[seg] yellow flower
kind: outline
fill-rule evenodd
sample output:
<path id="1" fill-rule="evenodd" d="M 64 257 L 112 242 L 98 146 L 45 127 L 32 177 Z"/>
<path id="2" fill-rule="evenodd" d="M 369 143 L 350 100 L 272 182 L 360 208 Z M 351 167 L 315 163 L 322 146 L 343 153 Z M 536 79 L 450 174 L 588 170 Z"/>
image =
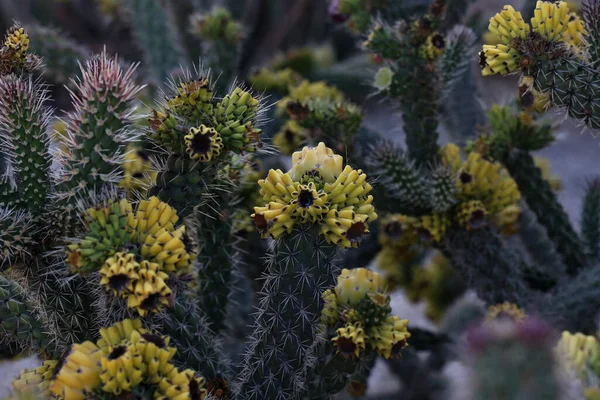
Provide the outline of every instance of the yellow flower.
<path id="1" fill-rule="evenodd" d="M 345 326 L 336 330 L 337 337 L 332 338 L 332 342 L 337 346 L 337 353 L 349 358 L 354 357 L 360 357 L 361 352 L 365 350 L 365 336 L 364 331 L 360 323 L 359 322 L 352 324 L 348 324 Z"/>
<path id="2" fill-rule="evenodd" d="M 330 210 L 326 215 L 320 231 L 329 243 L 335 243 L 345 248 L 352 247 L 358 247 L 360 240 L 369 233 L 367 222 L 367 216 L 363 215 L 359 215 L 354 212 L 352 207 L 348 207 L 341 210 Z"/>
<path id="3" fill-rule="evenodd" d="M 157 390 L 155 394 L 155 399 L 166 400 L 177 400 L 182 399 L 203 400 L 205 397 L 207 392 L 205 388 L 205 381 L 203 377 L 197 375 L 193 370 L 189 369 L 180 372 L 176 367 L 165 377 L 159 382 Z"/>
<path id="4" fill-rule="evenodd" d="M 339 317 L 339 313 L 338 309 L 337 298 L 335 293 L 332 289 L 328 289 L 322 294 L 322 298 L 325 302 L 322 313 L 322 319 L 324 323 L 328 326 L 333 326 L 337 321 Z"/>
<path id="5" fill-rule="evenodd" d="M 407 329 L 408 323 L 409 321 L 405 319 L 403 320 L 396 316 L 389 316 L 381 325 L 375 326 L 369 329 L 367 333 L 367 339 L 368 343 L 378 354 L 387 359 L 392 358 L 400 358 L 402 349 L 408 346 L 407 339 L 411 336 Z"/>
<path id="6" fill-rule="evenodd" d="M 356 307 L 368 293 L 378 293 L 383 291 L 381 277 L 379 273 L 363 268 L 351 269 L 343 269 L 337 280 L 337 284 L 334 290 L 337 297 L 338 304 L 350 307 Z"/>
<path id="7" fill-rule="evenodd" d="M 9 30 L 5 39 L 4 46 L 14 51 L 14 55 L 15 59 L 19 60 L 23 60 L 29 48 L 30 40 L 28 35 L 22 27 L 16 26 L 12 26 Z"/>
<path id="8" fill-rule="evenodd" d="M 36 390 L 39 395 L 45 398 L 50 396 L 49 386 L 50 384 L 50 380 L 53 375 L 58 362 L 54 360 L 48 360 L 43 362 L 42 366 L 35 369 L 24 369 L 20 374 L 13 382 L 13 386 L 16 392 L 25 392 L 31 390 Z"/>
<path id="9" fill-rule="evenodd" d="M 298 149 L 306 140 L 303 128 L 299 125 L 297 121 L 289 119 L 282 127 L 278 133 L 273 136 L 273 143 L 283 154 L 290 155 Z"/>
<path id="10" fill-rule="evenodd" d="M 290 233 L 293 227 L 295 222 L 292 216 L 293 207 L 275 202 L 271 202 L 263 207 L 254 207 L 254 212 L 251 216 L 257 229 L 260 233 L 262 238 L 269 237 L 276 239 L 285 233 Z"/>
<path id="11" fill-rule="evenodd" d="M 503 209 L 499 212 L 493 217 L 494 223 L 498 228 L 504 235 L 509 236 L 517 233 L 519 228 L 519 223 L 521 215 L 521 208 L 517 205 L 512 205 Z"/>
<path id="12" fill-rule="evenodd" d="M 214 159 L 220 155 L 224 147 L 222 139 L 220 135 L 215 129 L 202 125 L 197 128 L 191 128 L 186 136 L 183 137 L 186 145 L 186 152 L 191 159 L 196 159 L 202 162 L 207 162 Z"/>
<path id="13" fill-rule="evenodd" d="M 292 154 L 292 168 L 289 173 L 293 181 L 299 182 L 304 174 L 316 171 L 325 182 L 333 183 L 342 172 L 343 164 L 343 160 L 342 156 L 336 154 L 321 141 L 316 147 L 304 147 L 302 151 L 299 151 Z"/>
<path id="14" fill-rule="evenodd" d="M 114 324 L 109 327 L 100 328 L 99 333 L 101 337 L 97 342 L 97 346 L 103 350 L 103 352 L 107 352 L 108 347 L 112 345 L 119 345 L 122 341 L 131 339 L 134 332 L 144 333 L 146 330 L 142 328 L 142 324 L 140 319 L 125 319 Z"/>
<path id="15" fill-rule="evenodd" d="M 506 75 L 516 71 L 519 67 L 522 55 L 515 49 L 503 44 L 498 44 L 496 45 L 484 45 L 483 50 L 479 53 L 480 59 L 480 65 L 482 69 L 482 75 L 485 76 L 497 74 Z"/>
<path id="16" fill-rule="evenodd" d="M 581 333 L 576 333 L 574 334 L 567 331 L 564 331 L 556 347 L 556 351 L 566 364 L 569 367 L 579 374 L 583 373 L 584 369 L 591 360 L 592 359 L 598 357 L 599 347 L 597 339 L 593 336 L 588 336 Z"/>
<path id="17" fill-rule="evenodd" d="M 170 339 L 169 337 L 159 335 L 148 332 L 133 331 L 130 338 L 132 347 L 138 352 L 141 357 L 143 364 L 143 368 L 145 380 L 153 384 L 158 383 L 163 377 L 168 375 L 175 367 L 170 362 L 176 352 L 176 348 L 169 347 Z"/>
<path id="18" fill-rule="evenodd" d="M 112 291 L 116 296 L 125 297 L 128 291 L 132 290 L 132 284 L 138 277 L 139 264 L 135 261 L 135 254 L 119 252 L 112 257 L 108 258 L 99 272 L 101 279 L 100 284 L 108 291 Z"/>
<path id="19" fill-rule="evenodd" d="M 83 400 L 101 385 L 100 375 L 102 366 L 101 364 L 102 352 L 96 345 L 91 342 L 87 341 L 81 344 L 73 344 L 69 353 L 61 367 L 51 381 L 49 389 L 52 394 L 65 400 Z"/>
<path id="20" fill-rule="evenodd" d="M 115 346 L 111 345 L 108 349 L 108 354 L 101 359 L 102 370 L 100 376 L 103 391 L 119 396 L 123 392 L 128 392 L 143 381 L 143 360 L 136 348 L 127 342 Z"/>
<path id="21" fill-rule="evenodd" d="M 450 222 L 446 214 L 437 214 L 421 216 L 415 226 L 419 236 L 423 240 L 427 242 L 431 241 L 438 242 L 442 239 L 450 223 Z"/>
<path id="22" fill-rule="evenodd" d="M 289 203 L 292 199 L 292 195 L 296 190 L 295 183 L 289 173 L 283 173 L 280 169 L 275 170 L 271 169 L 268 173 L 267 178 L 259 180 L 258 183 L 261 188 L 260 190 L 260 194 L 265 202 L 277 202 L 283 204 Z"/>
<path id="23" fill-rule="evenodd" d="M 302 103 L 309 99 L 322 99 L 336 102 L 340 102 L 344 100 L 344 94 L 336 88 L 329 86 L 324 81 L 312 82 L 305 80 L 301 82 L 301 83 L 294 87 L 290 87 L 288 96 L 284 97 L 276 106 L 276 112 L 279 116 L 284 115 L 286 109 L 289 103 L 294 102 Z"/>
<path id="24" fill-rule="evenodd" d="M 510 45 L 512 40 L 516 38 L 525 39 L 530 31 L 530 26 L 523 20 L 521 13 L 516 11 L 512 6 L 506 5 L 501 12 L 496 14 L 490 19 L 488 28 L 490 32 L 496 35 L 504 45 Z"/>
<path id="25" fill-rule="evenodd" d="M 141 316 L 145 316 L 149 312 L 157 312 L 164 306 L 169 306 L 169 298 L 171 291 L 166 282 L 168 275 L 161 271 L 159 265 L 145 260 L 140 263 L 140 268 L 138 272 L 139 278 L 133 283 L 131 293 L 128 297 L 128 308 L 136 308 L 138 312 Z"/>
<path id="26" fill-rule="evenodd" d="M 419 225 L 419 219 L 417 218 L 399 214 L 391 214 L 382 219 L 380 226 L 380 231 L 379 240 L 382 246 L 391 246 L 399 248 L 407 248 L 417 243 L 418 241 L 417 228 Z"/>
<path id="27" fill-rule="evenodd" d="M 467 230 L 478 230 L 484 227 L 486 223 L 487 212 L 482 202 L 477 200 L 460 203 L 456 210 L 456 217 L 460 225 Z"/>
<path id="28" fill-rule="evenodd" d="M 201 79 L 187 82 L 181 82 L 177 89 L 177 95 L 167 100 L 167 106 L 178 114 L 189 119 L 203 120 L 213 113 L 213 106 L 211 102 L 214 93 L 210 87 L 208 78 Z"/>
<path id="29" fill-rule="evenodd" d="M 122 167 L 124 174 L 123 178 L 121 179 L 120 186 L 130 192 L 133 191 L 143 191 L 147 190 L 156 183 L 157 171 L 153 169 L 148 155 L 141 149 L 130 148 L 126 154 Z"/>
<path id="30" fill-rule="evenodd" d="M 507 318 L 517 323 L 523 322 L 527 317 L 524 311 L 516 305 L 508 302 L 503 302 L 505 303 L 493 305 L 489 307 L 488 312 L 486 316 L 486 321 L 489 322 L 494 320 Z"/>
<path id="31" fill-rule="evenodd" d="M 569 10 L 567 3 L 562 1 L 556 2 L 538 1 L 534 12 L 534 16 L 531 21 L 532 30 L 540 34 L 545 39 L 549 41 L 557 40 L 562 41 L 568 30 L 568 24 L 570 19 Z"/>
<path id="32" fill-rule="evenodd" d="M 292 199 L 290 203 L 293 208 L 292 217 L 301 223 L 310 222 L 315 222 L 322 219 L 324 214 L 329 210 L 326 204 L 328 196 L 323 190 L 317 191 L 314 182 L 310 182 L 306 185 L 298 184 L 296 191 L 292 192 Z"/>
<path id="33" fill-rule="evenodd" d="M 421 46 L 419 50 L 420 56 L 425 59 L 430 60 L 434 60 L 443 54 L 444 50 L 446 46 L 446 40 L 442 34 L 435 32 L 427 37 L 425 44 Z"/>

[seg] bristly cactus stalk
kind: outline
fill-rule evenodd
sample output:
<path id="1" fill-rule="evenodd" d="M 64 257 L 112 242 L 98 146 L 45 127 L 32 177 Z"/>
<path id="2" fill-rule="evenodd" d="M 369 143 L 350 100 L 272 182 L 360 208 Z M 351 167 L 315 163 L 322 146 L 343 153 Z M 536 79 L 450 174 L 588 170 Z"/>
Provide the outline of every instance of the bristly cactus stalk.
<path id="1" fill-rule="evenodd" d="M 372 204 L 371 188 L 361 170 L 355 170 L 349 166 L 343 167 L 343 158 L 321 143 L 315 148 L 306 148 L 293 154 L 293 168 L 285 174 L 280 170 L 270 170 L 266 179 L 259 181 L 265 205 L 255 207 L 253 217 L 256 226 L 262 236 L 276 239 L 269 251 L 267 275 L 261 294 L 261 299 L 252 339 L 236 391 L 248 399 L 282 399 L 301 398 L 307 389 L 306 372 L 316 361 L 310 351 L 319 331 L 319 322 L 324 304 L 320 294 L 333 286 L 338 268 L 336 264 L 339 254 L 339 247 L 356 247 L 368 232 L 368 223 L 378 218 Z"/>
<path id="2" fill-rule="evenodd" d="M 177 31 L 174 26 L 170 9 L 171 5 L 160 0 L 126 0 L 124 4 L 137 45 L 142 51 L 145 69 L 149 80 L 156 86 L 162 85 L 166 80 L 180 65 L 185 59 Z"/>
<path id="3" fill-rule="evenodd" d="M 588 184 L 585 196 L 583 201 L 583 205 L 581 215 L 581 228 L 586 247 L 587 253 L 592 260 L 599 260 L 600 256 L 600 178 L 595 178 L 588 183 Z"/>

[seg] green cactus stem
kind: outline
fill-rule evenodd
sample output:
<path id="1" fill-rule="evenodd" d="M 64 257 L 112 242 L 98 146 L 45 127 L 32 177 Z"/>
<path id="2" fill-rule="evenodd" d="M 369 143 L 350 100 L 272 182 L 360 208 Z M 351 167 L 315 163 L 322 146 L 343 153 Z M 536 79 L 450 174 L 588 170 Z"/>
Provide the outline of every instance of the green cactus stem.
<path id="1" fill-rule="evenodd" d="M 595 260 L 599 260 L 600 254 L 600 178 L 595 178 L 588 183 L 586 193 L 583 201 L 583 205 L 581 213 L 581 227 L 582 235 L 584 239 L 588 255 Z"/>
<path id="2" fill-rule="evenodd" d="M 513 150 L 505 160 L 505 166 L 518 185 L 520 191 L 532 212 L 534 212 L 538 220 L 546 229 L 549 237 L 553 242 L 557 251 L 566 267 L 569 274 L 573 275 L 586 266 L 588 261 L 581 241 L 573 228 L 565 211 L 558 201 L 549 183 L 542 177 L 542 173 L 535 164 L 532 156 L 527 151 Z"/>
<path id="3" fill-rule="evenodd" d="M 49 137 L 47 131 L 52 110 L 45 104 L 48 99 L 47 88 L 38 82 L 33 80 L 32 76 L 20 78 L 14 75 L 10 75 L 3 78 L 0 82 L 0 150 L 9 161 L 14 174 L 13 178 L 16 185 L 16 192 L 1 201 L 7 205 L 13 205 L 27 210 L 34 216 L 38 216 L 42 212 L 47 199 L 50 186 L 49 173 L 51 161 L 49 153 Z"/>
<path id="4" fill-rule="evenodd" d="M 295 228 L 291 234 L 282 237 L 275 242 L 269 252 L 267 276 L 263 288 L 259 311 L 250 348 L 241 373 L 237 392 L 249 399 L 300 399 L 306 389 L 304 371 L 305 363 L 311 364 L 315 361 L 307 359 L 316 336 L 323 306 L 320 293 L 334 285 L 337 269 L 335 262 L 338 255 L 338 249 L 335 245 L 327 244 L 319 234 L 319 227 L 314 226 L 307 228 Z"/>

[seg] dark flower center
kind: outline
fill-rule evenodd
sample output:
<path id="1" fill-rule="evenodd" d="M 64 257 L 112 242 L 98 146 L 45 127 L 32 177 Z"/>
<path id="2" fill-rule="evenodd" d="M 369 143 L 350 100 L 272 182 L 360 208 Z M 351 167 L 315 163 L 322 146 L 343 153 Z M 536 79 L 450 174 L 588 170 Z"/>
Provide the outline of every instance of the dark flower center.
<path id="1" fill-rule="evenodd" d="M 201 135 L 203 134 L 198 134 L 193 136 L 191 143 L 191 148 L 195 154 L 199 154 L 201 155 L 210 153 L 211 147 L 211 138 L 209 134 Z"/>
<path id="2" fill-rule="evenodd" d="M 142 302 L 140 306 L 143 310 L 151 311 L 152 310 L 157 309 L 160 304 L 161 297 L 160 293 L 154 293 L 149 296 L 144 300 Z"/>
<path id="3" fill-rule="evenodd" d="M 383 229 L 384 233 L 393 239 L 399 239 L 403 232 L 402 224 L 398 222 L 392 222 L 387 224 L 383 227 Z"/>
<path id="4" fill-rule="evenodd" d="M 119 346 L 115 348 L 114 348 L 112 352 L 108 354 L 108 360 L 113 360 L 117 359 L 126 353 L 127 349 L 127 347 L 125 346 Z"/>
<path id="5" fill-rule="evenodd" d="M 254 221 L 255 226 L 260 230 L 264 230 L 268 229 L 268 224 L 265 218 L 262 214 L 256 214 L 253 219 Z"/>
<path id="6" fill-rule="evenodd" d="M 130 281 L 130 277 L 128 275 L 124 274 L 118 274 L 109 278 L 109 287 L 115 290 L 115 291 L 119 292 L 125 289 L 128 285 Z"/>
<path id="7" fill-rule="evenodd" d="M 338 339 L 336 343 L 341 353 L 345 355 L 353 355 L 356 349 L 356 345 L 352 340 L 352 339 L 344 337 L 342 337 Z"/>
<path id="8" fill-rule="evenodd" d="M 466 184 L 470 183 L 472 180 L 472 176 L 469 174 L 465 172 L 462 172 L 460 175 L 459 180 L 460 178 L 461 183 Z"/>
<path id="9" fill-rule="evenodd" d="M 212 396 L 218 398 L 227 398 L 229 394 L 229 386 L 226 381 L 220 378 L 214 378 L 209 380 L 207 386 L 207 392 Z"/>
<path id="10" fill-rule="evenodd" d="M 285 138 L 288 143 L 293 143 L 294 141 L 295 135 L 293 131 L 289 129 L 286 129 L 284 133 Z"/>
<path id="11" fill-rule="evenodd" d="M 298 204 L 302 207 L 309 207 L 313 204 L 314 200 L 313 194 L 311 191 L 307 190 L 303 190 L 299 193 L 298 198 Z"/>
<path id="12" fill-rule="evenodd" d="M 158 347 L 163 349 L 166 345 L 166 344 L 162 337 L 159 335 L 154 334 L 150 333 L 144 333 L 140 335 L 142 336 L 141 337 L 147 341 L 154 344 Z"/>
<path id="13" fill-rule="evenodd" d="M 433 36 L 431 40 L 432 45 L 438 49 L 442 49 L 445 48 L 445 41 L 444 37 L 440 34 L 437 34 Z"/>
<path id="14" fill-rule="evenodd" d="M 137 153 L 138 157 L 144 161 L 148 161 L 149 160 L 149 156 L 148 155 L 145 151 L 139 150 L 137 150 Z"/>
<path id="15" fill-rule="evenodd" d="M 366 227 L 364 223 L 360 222 L 359 222 L 351 225 L 351 226 L 346 233 L 346 236 L 349 241 L 354 242 L 358 241 L 359 240 L 363 237 L 366 230 Z"/>
<path id="16" fill-rule="evenodd" d="M 485 212 L 482 210 L 476 210 L 472 212 L 471 217 L 469 221 L 469 226 L 473 229 L 478 229 L 482 228 L 485 224 Z"/>
<path id="17" fill-rule="evenodd" d="M 191 379 L 188 387 L 189 391 L 190 399 L 195 400 L 200 400 L 201 398 L 201 394 L 202 394 L 200 386 L 196 380 L 197 379 Z"/>
<path id="18" fill-rule="evenodd" d="M 406 341 L 405 340 L 401 340 L 392 347 L 391 352 L 392 357 L 398 357 L 401 353 L 402 348 L 404 348 L 406 343 Z"/>

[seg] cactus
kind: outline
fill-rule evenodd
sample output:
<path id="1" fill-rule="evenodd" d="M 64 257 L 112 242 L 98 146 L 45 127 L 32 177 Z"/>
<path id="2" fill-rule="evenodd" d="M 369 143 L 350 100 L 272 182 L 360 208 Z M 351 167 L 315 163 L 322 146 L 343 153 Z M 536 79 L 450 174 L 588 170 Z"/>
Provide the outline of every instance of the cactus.
<path id="1" fill-rule="evenodd" d="M 581 215 L 582 236 L 584 237 L 587 253 L 591 258 L 597 260 L 600 255 L 599 251 L 600 241 L 600 180 L 594 179 L 588 183 L 587 190 L 584 199 Z"/>
<path id="2" fill-rule="evenodd" d="M 155 86 L 162 85 L 171 74 L 180 64 L 184 59 L 180 41 L 171 21 L 170 6 L 159 0 L 142 1 L 138 0 L 127 0 L 124 4 L 137 44 L 142 52 L 148 77 Z"/>

